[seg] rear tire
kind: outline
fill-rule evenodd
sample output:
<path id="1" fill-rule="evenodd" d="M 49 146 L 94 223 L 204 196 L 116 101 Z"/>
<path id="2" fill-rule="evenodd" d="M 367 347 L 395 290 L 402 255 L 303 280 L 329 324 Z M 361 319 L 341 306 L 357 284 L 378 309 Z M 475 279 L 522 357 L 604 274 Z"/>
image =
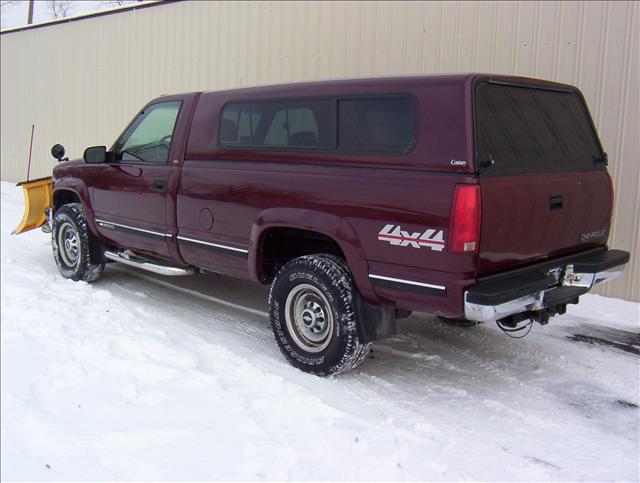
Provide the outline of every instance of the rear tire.
<path id="1" fill-rule="evenodd" d="M 55 212 L 51 236 L 52 240 L 53 255 L 59 270 L 63 277 L 76 281 L 93 282 L 101 277 L 104 267 L 99 250 L 99 245 L 94 239 L 92 234 L 88 229 L 82 204 L 78 203 L 73 203 L 62 206 Z"/>
<path id="2" fill-rule="evenodd" d="M 287 360 L 294 366 L 303 371 L 320 376 L 325 376 L 342 373 L 356 367 L 365 359 L 371 348 L 371 343 L 363 343 L 359 341 L 356 316 L 353 304 L 353 284 L 351 275 L 345 263 L 339 258 L 331 255 L 320 254 L 299 257 L 290 261 L 279 271 L 272 284 L 269 299 L 271 324 L 277 344 Z"/>

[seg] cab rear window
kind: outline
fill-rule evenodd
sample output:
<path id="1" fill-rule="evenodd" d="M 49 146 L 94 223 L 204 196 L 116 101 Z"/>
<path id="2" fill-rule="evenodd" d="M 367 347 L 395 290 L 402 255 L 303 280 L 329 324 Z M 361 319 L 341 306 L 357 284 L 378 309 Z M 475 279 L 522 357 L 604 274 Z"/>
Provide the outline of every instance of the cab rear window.
<path id="1" fill-rule="evenodd" d="M 603 157 L 587 111 L 581 98 L 576 92 L 548 90 L 480 82 L 475 90 L 477 161 L 482 170 L 518 172 L 547 170 L 590 169 L 603 166 Z"/>

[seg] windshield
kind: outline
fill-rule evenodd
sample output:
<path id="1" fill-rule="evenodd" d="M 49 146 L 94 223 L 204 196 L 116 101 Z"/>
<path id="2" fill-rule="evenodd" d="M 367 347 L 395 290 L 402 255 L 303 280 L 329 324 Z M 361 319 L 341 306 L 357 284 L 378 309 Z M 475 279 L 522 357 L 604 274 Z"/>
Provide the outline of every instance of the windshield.
<path id="1" fill-rule="evenodd" d="M 515 172 L 549 170 L 585 169 L 602 168 L 604 159 L 586 108 L 578 93 L 569 91 L 557 91 L 480 82 L 475 89 L 477 162 L 482 171 L 511 171 Z"/>

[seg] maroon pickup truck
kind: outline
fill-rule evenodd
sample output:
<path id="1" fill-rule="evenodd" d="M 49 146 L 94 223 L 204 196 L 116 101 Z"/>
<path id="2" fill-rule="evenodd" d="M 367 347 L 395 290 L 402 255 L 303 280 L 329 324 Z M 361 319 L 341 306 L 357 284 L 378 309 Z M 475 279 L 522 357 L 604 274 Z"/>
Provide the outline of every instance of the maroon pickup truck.
<path id="1" fill-rule="evenodd" d="M 166 275 L 184 275 L 206 270 L 270 285 L 270 317 L 277 344 L 293 366 L 318 375 L 335 374 L 355 367 L 368 355 L 372 341 L 395 334 L 397 318 L 414 311 L 433 313 L 450 322 L 495 322 L 508 331 L 562 313 L 595 285 L 621 273 L 630 255 L 607 247 L 614 200 L 605 155 L 582 95 L 576 87 L 526 78 L 469 74 L 366 79 L 305 83 L 166 96 L 151 101 L 140 111 L 109 150 L 103 146 L 87 148 L 83 160 L 62 162 L 53 171 L 53 203 L 48 213 L 55 259 L 64 278 L 93 281 L 99 278 L 106 263 L 114 261 Z M 60 160 L 65 151 L 57 144 L 51 152 Z"/>

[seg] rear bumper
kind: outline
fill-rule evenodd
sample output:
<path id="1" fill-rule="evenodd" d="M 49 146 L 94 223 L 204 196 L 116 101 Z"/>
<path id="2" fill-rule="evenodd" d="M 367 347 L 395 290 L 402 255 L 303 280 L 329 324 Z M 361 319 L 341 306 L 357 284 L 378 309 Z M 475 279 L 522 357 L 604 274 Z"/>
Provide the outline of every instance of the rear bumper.
<path id="1" fill-rule="evenodd" d="M 517 314 L 541 311 L 564 306 L 568 303 L 577 303 L 577 298 L 591 289 L 595 285 L 612 279 L 620 274 L 629 260 L 629 252 L 602 248 L 541 263 L 511 271 L 478 279 L 478 283 L 464 292 L 464 305 L 465 319 L 486 322 L 499 320 Z"/>

